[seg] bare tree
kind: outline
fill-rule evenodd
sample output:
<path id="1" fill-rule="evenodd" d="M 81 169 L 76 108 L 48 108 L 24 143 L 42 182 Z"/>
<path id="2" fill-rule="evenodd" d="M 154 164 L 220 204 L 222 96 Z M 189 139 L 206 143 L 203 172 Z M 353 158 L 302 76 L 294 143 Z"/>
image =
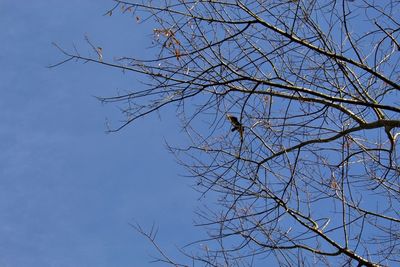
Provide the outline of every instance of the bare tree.
<path id="1" fill-rule="evenodd" d="M 115 5 L 106 15 L 120 11 L 132 14 L 140 21 L 153 20 L 156 24 L 153 43 L 159 54 L 149 59 L 122 57 L 110 62 L 102 59 L 101 50 L 90 43 L 97 55 L 92 57 L 61 49 L 67 60 L 80 60 L 93 62 L 143 75 L 144 88 L 100 100 L 107 103 L 120 103 L 126 116 L 126 122 L 112 130 L 117 131 L 139 118 L 169 105 L 175 105 L 191 143 L 189 147 L 173 149 L 196 180 L 196 188 L 205 195 L 218 196 L 218 204 L 199 212 L 199 224 L 207 229 L 209 239 L 200 241 L 205 248 L 188 256 L 206 266 L 250 266 L 271 261 L 283 266 L 375 266 L 400 264 L 400 172 L 397 140 L 400 123 L 400 39 L 400 0 L 207 0 L 123 1 L 115 0 Z M 153 243 L 155 237 L 149 232 L 148 236 Z M 179 265 L 168 258 L 167 263 Z"/>

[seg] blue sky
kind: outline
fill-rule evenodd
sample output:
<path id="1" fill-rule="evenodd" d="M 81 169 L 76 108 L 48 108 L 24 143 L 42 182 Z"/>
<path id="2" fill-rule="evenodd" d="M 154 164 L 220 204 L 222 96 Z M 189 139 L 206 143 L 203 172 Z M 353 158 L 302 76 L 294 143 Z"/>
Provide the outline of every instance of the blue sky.
<path id="1" fill-rule="evenodd" d="M 45 67 L 62 59 L 60 52 L 50 44 L 54 42 L 71 49 L 73 42 L 84 53 L 91 51 L 83 41 L 85 33 L 98 45 L 103 47 L 105 57 L 124 55 L 142 55 L 149 52 L 151 27 L 138 25 L 133 17 L 115 14 L 111 17 L 102 16 L 113 3 L 107 0 L 67 1 L 52 0 L 23 1 L 1 0 L 0 5 L 0 18 L 1 36 L 0 49 L 1 81 L 0 116 L 2 123 L 0 130 L 0 256 L 0 266 L 18 267 L 27 266 L 150 266 L 151 254 L 155 254 L 151 246 L 128 225 L 136 220 L 145 227 L 154 223 L 159 226 L 159 243 L 175 256 L 175 246 L 182 246 L 199 236 L 198 230 L 192 227 L 197 196 L 190 187 L 190 181 L 178 175 L 184 172 L 165 148 L 164 139 L 176 143 L 184 136 L 177 130 L 178 123 L 172 110 L 166 110 L 161 118 L 150 116 L 116 134 L 106 134 L 105 119 L 118 122 L 119 114 L 116 106 L 102 106 L 93 96 L 113 95 L 118 89 L 132 89 L 139 85 L 136 76 L 94 65 L 78 63 L 70 63 L 51 70 Z"/>

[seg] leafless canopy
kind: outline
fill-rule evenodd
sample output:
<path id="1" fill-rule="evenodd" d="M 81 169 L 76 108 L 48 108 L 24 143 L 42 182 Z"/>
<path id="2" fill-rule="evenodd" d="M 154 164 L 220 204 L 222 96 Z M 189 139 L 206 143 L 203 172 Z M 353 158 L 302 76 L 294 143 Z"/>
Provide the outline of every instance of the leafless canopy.
<path id="1" fill-rule="evenodd" d="M 121 11 L 133 15 L 139 22 L 154 21 L 153 43 L 158 53 L 150 60 L 124 57 L 111 61 L 62 50 L 68 60 L 74 59 L 90 61 L 143 75 L 144 87 L 126 94 L 100 99 L 105 102 L 117 102 L 124 107 L 126 121 L 118 130 L 145 115 L 171 104 L 176 104 L 185 129 L 192 143 L 190 147 L 175 150 L 196 180 L 197 189 L 207 195 L 218 196 L 218 206 L 199 212 L 200 224 L 208 229 L 209 239 L 201 241 L 203 249 L 189 255 L 207 266 L 250 266 L 260 263 L 284 266 L 371 266 L 400 264 L 400 171 L 397 140 L 400 123 L 400 0 L 280 0 L 116 1 L 106 15 Z M 227 115 L 236 117 L 244 130 L 242 139 L 237 131 L 232 131 Z"/>

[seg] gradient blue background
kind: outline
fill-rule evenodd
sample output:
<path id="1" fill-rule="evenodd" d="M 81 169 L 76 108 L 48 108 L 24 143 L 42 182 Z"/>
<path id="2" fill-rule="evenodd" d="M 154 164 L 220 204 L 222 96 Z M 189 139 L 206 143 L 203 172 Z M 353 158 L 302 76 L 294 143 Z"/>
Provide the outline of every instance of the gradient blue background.
<path id="1" fill-rule="evenodd" d="M 145 48 L 151 45 L 152 25 L 138 25 L 132 15 L 122 15 L 117 12 L 111 17 L 102 15 L 114 4 L 111 0 L 70 1 L 50 0 L 22 1 L 0 0 L 0 7 L 0 93 L 0 266 L 8 267 L 42 266 L 150 266 L 151 255 L 156 255 L 151 245 L 128 225 L 136 221 L 148 229 L 154 222 L 159 228 L 158 242 L 166 251 L 179 258 L 176 249 L 197 238 L 199 229 L 192 227 L 197 196 L 190 187 L 190 181 L 178 175 L 184 171 L 167 152 L 164 145 L 164 139 L 177 145 L 183 137 L 178 128 L 178 122 L 172 110 L 165 110 L 161 119 L 155 115 L 145 118 L 116 134 L 106 134 L 105 118 L 116 124 L 121 117 L 116 106 L 102 106 L 93 96 L 113 95 L 119 89 L 134 89 L 140 86 L 136 76 L 92 64 L 70 63 L 51 70 L 45 67 L 62 59 L 62 55 L 50 43 L 55 42 L 69 49 L 75 44 L 82 53 L 93 53 L 84 41 L 84 34 L 88 35 L 95 44 L 103 47 L 105 59 L 125 55 L 136 56 L 152 52 Z"/>

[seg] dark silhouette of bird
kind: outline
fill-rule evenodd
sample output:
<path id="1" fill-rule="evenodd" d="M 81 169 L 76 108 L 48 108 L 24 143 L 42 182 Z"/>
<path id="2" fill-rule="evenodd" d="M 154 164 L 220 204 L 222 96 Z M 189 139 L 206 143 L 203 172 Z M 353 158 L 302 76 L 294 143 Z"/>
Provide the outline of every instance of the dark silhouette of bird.
<path id="1" fill-rule="evenodd" d="M 233 127 L 231 130 L 232 132 L 234 131 L 238 131 L 240 135 L 241 140 L 243 140 L 244 127 L 243 126 L 239 121 L 238 118 L 229 114 L 226 115 L 227 118 L 231 123 Z"/>

